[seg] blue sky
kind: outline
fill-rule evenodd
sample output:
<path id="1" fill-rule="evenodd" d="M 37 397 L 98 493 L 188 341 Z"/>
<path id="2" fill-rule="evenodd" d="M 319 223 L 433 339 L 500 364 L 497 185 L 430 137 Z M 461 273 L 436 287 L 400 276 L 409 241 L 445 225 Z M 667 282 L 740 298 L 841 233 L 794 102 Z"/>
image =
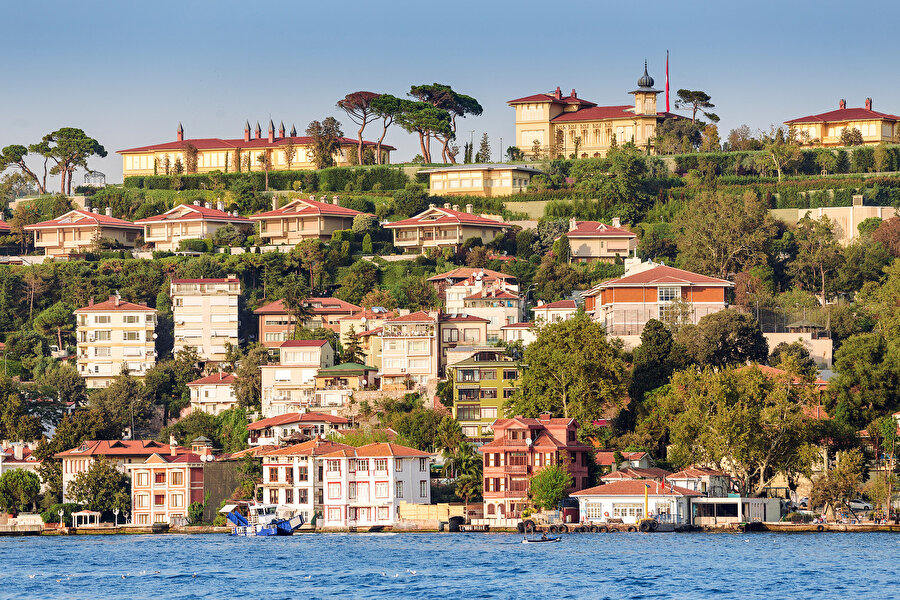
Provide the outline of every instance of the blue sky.
<path id="1" fill-rule="evenodd" d="M 493 1 L 298 2 L 209 0 L 126 2 L 28 0 L 3 6 L 6 57 L 0 65 L 5 91 L 0 97 L 0 145 L 37 142 L 43 134 L 63 126 L 78 126 L 104 144 L 111 156 L 90 162 L 113 182 L 121 181 L 121 160 L 114 150 L 172 140 L 180 120 L 188 137 L 240 137 L 245 119 L 265 125 L 270 117 L 302 131 L 310 121 L 332 115 L 343 121 L 345 133 L 353 137 L 354 127 L 333 105 L 348 92 L 359 90 L 405 94 L 411 84 L 442 82 L 479 99 L 485 114 L 459 122 L 459 142 L 489 133 L 495 158 L 501 136 L 504 148 L 513 142 L 514 124 L 509 99 L 560 87 L 600 104 L 626 104 L 647 58 L 658 88 L 663 86 L 666 49 L 671 52 L 670 83 L 673 92 L 682 87 L 710 92 L 721 119 L 721 135 L 744 122 L 756 130 L 790 118 L 837 108 L 840 97 L 859 107 L 871 95 L 875 110 L 900 114 L 900 84 L 896 75 L 898 5 L 890 2 L 651 2 L 638 3 Z M 395 127 L 385 140 L 398 148 L 394 161 L 408 160 L 418 152 L 418 140 Z M 375 137 L 376 126 L 365 137 Z"/>

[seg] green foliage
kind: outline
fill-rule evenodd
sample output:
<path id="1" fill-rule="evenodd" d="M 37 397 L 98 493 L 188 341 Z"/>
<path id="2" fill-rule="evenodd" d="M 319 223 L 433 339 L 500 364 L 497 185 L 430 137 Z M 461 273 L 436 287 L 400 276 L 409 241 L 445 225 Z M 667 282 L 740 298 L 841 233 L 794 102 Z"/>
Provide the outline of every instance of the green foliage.
<path id="1" fill-rule="evenodd" d="M 768 364 L 773 367 L 779 368 L 803 379 L 812 380 L 818 375 L 818 370 L 815 362 L 811 357 L 809 351 L 803 343 L 799 340 L 791 343 L 783 342 L 776 345 L 768 359 Z"/>
<path id="2" fill-rule="evenodd" d="M 719 367 L 744 364 L 750 361 L 763 362 L 768 358 L 768 345 L 756 320 L 750 316 L 731 309 L 727 309 L 715 313 L 709 314 L 701 318 L 697 325 L 687 324 L 679 329 L 676 339 L 686 352 L 697 364 Z"/>
<path id="3" fill-rule="evenodd" d="M 684 364 L 683 350 L 675 342 L 671 332 L 659 320 L 651 319 L 646 324 L 641 334 L 641 344 L 633 351 L 633 363 L 632 382 L 629 392 L 631 398 L 639 402 L 643 400 L 645 393 L 667 384 L 673 372 Z"/>
<path id="4" fill-rule="evenodd" d="M 399 190 L 395 192 L 393 197 L 394 205 L 394 211 L 399 215 L 406 217 L 411 217 L 427 209 L 429 204 L 427 191 L 425 186 L 421 184 L 408 183 L 403 190 Z"/>
<path id="5" fill-rule="evenodd" d="M 200 524 L 203 518 L 204 504 L 200 502 L 192 502 L 188 508 L 188 522 L 191 524 Z"/>
<path id="6" fill-rule="evenodd" d="M 195 252 L 204 253 L 212 251 L 212 240 L 206 239 L 183 239 L 179 241 L 178 251 L 183 252 Z"/>
<path id="7" fill-rule="evenodd" d="M 847 507 L 850 500 L 857 497 L 861 489 L 865 472 L 865 457 L 859 449 L 837 453 L 834 468 L 827 471 L 813 482 L 809 497 L 809 507 L 822 507 L 826 512 L 829 507 L 836 510 L 842 507 Z"/>
<path id="8" fill-rule="evenodd" d="M 46 510 L 41 513 L 41 518 L 44 523 L 60 523 L 59 511 L 63 510 L 62 524 L 66 526 L 73 526 L 72 513 L 79 512 L 84 509 L 81 505 L 74 503 L 56 503 L 49 506 Z"/>
<path id="9" fill-rule="evenodd" d="M 91 463 L 87 471 L 76 474 L 67 491 L 67 495 L 73 499 L 76 503 L 84 505 L 88 509 L 104 513 L 107 518 L 115 508 L 122 512 L 131 510 L 130 478 L 117 469 L 115 463 L 103 458 L 98 458 Z"/>
<path id="10" fill-rule="evenodd" d="M 0 505 L 6 513 L 15 514 L 21 511 L 27 511 L 33 508 L 37 501 L 40 494 L 40 479 L 35 473 L 22 469 L 13 468 L 3 473 L 0 477 Z"/>
<path id="11" fill-rule="evenodd" d="M 538 508 L 548 510 L 556 508 L 567 495 L 573 484 L 573 481 L 565 465 L 556 464 L 543 467 L 530 479 L 530 493 L 533 504 Z"/>

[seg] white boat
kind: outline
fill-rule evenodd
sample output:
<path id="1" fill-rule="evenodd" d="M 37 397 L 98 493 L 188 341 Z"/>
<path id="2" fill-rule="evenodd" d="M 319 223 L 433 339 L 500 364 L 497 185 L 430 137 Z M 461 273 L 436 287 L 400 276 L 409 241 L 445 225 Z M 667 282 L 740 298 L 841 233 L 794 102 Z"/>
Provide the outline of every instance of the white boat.
<path id="1" fill-rule="evenodd" d="M 228 519 L 233 525 L 232 536 L 279 536 L 292 535 L 294 531 L 304 524 L 304 520 L 302 514 L 287 518 L 278 515 L 279 511 L 283 514 L 289 513 L 290 509 L 275 504 L 251 503 L 242 502 L 242 503 L 226 505 L 219 511 L 225 514 Z M 245 506 L 247 515 L 243 514 L 237 510 L 239 506 Z"/>

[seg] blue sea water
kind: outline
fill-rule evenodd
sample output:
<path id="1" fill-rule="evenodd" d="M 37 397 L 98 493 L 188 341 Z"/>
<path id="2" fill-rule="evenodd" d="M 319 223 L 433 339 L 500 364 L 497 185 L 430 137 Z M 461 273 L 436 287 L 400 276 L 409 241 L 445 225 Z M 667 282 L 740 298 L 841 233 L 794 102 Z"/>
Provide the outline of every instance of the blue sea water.
<path id="1" fill-rule="evenodd" d="M 518 534 L 307 534 L 277 538 L 234 538 L 224 535 L 153 535 L 0 538 L 0 598 L 33 599 L 187 599 L 428 598 L 490 598 L 691 599 L 704 598 L 769 599 L 884 599 L 900 597 L 896 574 L 900 535 L 876 534 L 585 534 L 564 536 L 562 543 L 523 545 Z"/>

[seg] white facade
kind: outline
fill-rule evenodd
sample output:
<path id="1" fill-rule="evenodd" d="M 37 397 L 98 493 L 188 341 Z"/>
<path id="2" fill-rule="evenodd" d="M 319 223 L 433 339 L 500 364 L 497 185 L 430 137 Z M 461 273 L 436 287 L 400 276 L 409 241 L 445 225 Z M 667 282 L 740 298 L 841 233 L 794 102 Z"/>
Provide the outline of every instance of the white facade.
<path id="1" fill-rule="evenodd" d="M 233 374 L 218 373 L 196 380 L 187 384 L 190 390 L 191 398 L 190 404 L 192 412 L 202 411 L 212 415 L 217 415 L 236 406 L 237 402 L 232 385 L 235 379 Z"/>
<path id="2" fill-rule="evenodd" d="M 539 326 L 552 323 L 555 323 L 570 319 L 577 314 L 577 304 L 572 300 L 558 301 L 560 302 L 547 303 L 539 302 L 538 306 L 533 309 L 534 319 L 535 323 Z"/>
<path id="3" fill-rule="evenodd" d="M 525 347 L 537 339 L 537 335 L 534 323 L 521 323 L 518 324 L 501 327 L 502 340 L 506 343 L 521 341 Z"/>
<path id="4" fill-rule="evenodd" d="M 195 349 L 203 361 L 221 362 L 225 359 L 226 345 L 238 346 L 238 304 L 240 293 L 240 282 L 234 275 L 224 279 L 173 279 L 170 287 L 174 324 L 174 354 L 183 349 Z"/>
<path id="5" fill-rule="evenodd" d="M 438 329 L 437 316 L 422 312 L 412 314 L 387 321 L 381 334 L 382 342 L 382 358 L 381 385 L 383 390 L 405 390 L 408 382 L 417 385 L 426 385 L 436 380 L 439 366 Z"/>
<path id="6" fill-rule="evenodd" d="M 581 520 L 589 522 L 605 522 L 611 518 L 621 519 L 624 524 L 637 524 L 644 516 L 644 496 L 640 493 L 629 495 L 612 494 L 606 495 L 599 490 L 588 494 L 582 492 L 574 494 L 578 498 Z M 690 523 L 690 497 L 677 494 L 662 494 L 650 493 L 648 498 L 650 515 L 661 522 L 681 524 Z M 617 483 L 605 484 L 611 486 Z M 644 483 L 639 480 L 634 481 Z"/>
<path id="7" fill-rule="evenodd" d="M 262 382 L 262 416 L 269 417 L 295 412 L 315 404 L 315 377 L 319 370 L 334 365 L 334 352 L 329 343 L 323 340 L 285 341 L 280 348 L 280 363 L 261 366 Z"/>

